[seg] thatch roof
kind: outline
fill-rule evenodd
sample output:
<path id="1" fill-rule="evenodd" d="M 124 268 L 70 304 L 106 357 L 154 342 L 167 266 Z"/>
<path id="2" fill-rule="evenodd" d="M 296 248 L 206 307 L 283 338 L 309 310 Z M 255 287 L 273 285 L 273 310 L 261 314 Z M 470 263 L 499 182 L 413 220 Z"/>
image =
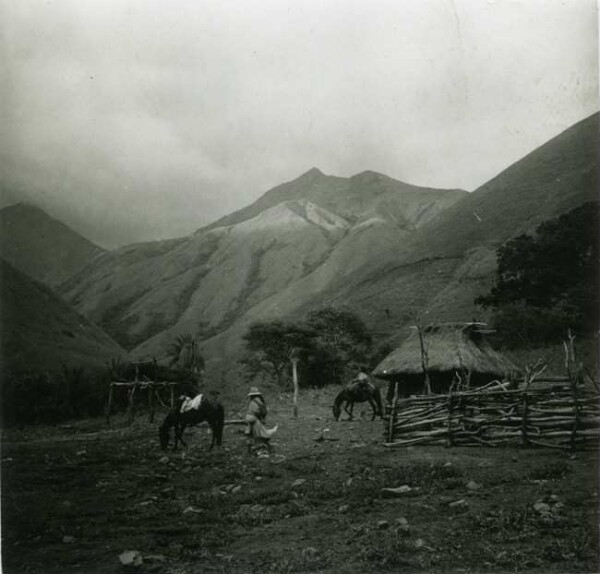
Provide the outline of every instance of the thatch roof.
<path id="1" fill-rule="evenodd" d="M 423 345 L 427 354 L 427 369 L 429 373 L 453 373 L 457 371 L 469 371 L 473 374 L 480 374 L 501 377 L 520 370 L 511 361 L 491 348 L 485 337 L 487 331 L 482 323 L 452 323 L 427 326 L 421 329 Z M 384 379 L 394 379 L 402 376 L 423 374 L 421 343 L 418 329 L 413 327 L 411 333 L 401 346 L 387 356 L 373 371 L 374 376 Z"/>

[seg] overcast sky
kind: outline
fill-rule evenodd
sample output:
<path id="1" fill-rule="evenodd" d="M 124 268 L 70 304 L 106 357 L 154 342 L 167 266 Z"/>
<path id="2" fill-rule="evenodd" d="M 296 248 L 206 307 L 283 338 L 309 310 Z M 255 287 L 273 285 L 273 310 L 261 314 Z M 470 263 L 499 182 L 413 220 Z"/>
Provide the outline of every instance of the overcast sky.
<path id="1" fill-rule="evenodd" d="M 349 176 L 370 168 L 412 184 L 473 190 L 537 146 L 598 109 L 598 29 L 596 0 L 177 0 L 0 0 L 2 66 L 0 70 L 0 142 L 1 206 L 23 199 L 33 202 L 104 247 L 185 234 L 256 199 L 269 188 L 294 178 L 315 165 L 328 174 Z"/>

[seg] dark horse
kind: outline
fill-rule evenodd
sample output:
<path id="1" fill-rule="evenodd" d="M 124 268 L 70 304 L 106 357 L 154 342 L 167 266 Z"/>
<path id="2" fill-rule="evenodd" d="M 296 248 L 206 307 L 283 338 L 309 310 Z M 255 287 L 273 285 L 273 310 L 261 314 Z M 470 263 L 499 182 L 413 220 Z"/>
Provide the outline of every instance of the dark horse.
<path id="1" fill-rule="evenodd" d="M 339 420 L 343 404 L 345 412 L 349 415 L 349 420 L 353 419 L 353 411 L 354 403 L 368 401 L 373 411 L 372 420 L 377 416 L 383 417 L 383 411 L 381 395 L 379 389 L 375 386 L 371 384 L 364 385 L 350 385 L 341 390 L 335 398 L 333 406 L 333 413 L 335 420 Z"/>
<path id="2" fill-rule="evenodd" d="M 175 406 L 167 415 L 159 430 L 160 445 L 163 450 L 168 447 L 170 440 L 170 431 L 171 427 L 175 427 L 175 441 L 173 449 L 176 450 L 179 442 L 184 446 L 188 445 L 182 440 L 182 435 L 186 427 L 195 425 L 202 422 L 208 422 L 212 432 L 212 441 L 209 449 L 212 449 L 216 442 L 218 447 L 221 443 L 224 424 L 224 409 L 222 405 L 203 396 L 198 408 L 191 409 L 181 413 L 181 406 L 187 397 L 180 397 Z"/>

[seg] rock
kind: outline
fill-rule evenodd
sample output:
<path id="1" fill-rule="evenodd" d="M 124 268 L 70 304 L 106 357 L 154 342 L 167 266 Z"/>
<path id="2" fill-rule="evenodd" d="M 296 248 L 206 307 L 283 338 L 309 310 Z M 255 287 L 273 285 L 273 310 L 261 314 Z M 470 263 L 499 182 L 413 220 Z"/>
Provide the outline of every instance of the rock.
<path id="1" fill-rule="evenodd" d="M 142 554 L 139 551 L 134 550 L 130 551 L 125 551 L 119 555 L 119 559 L 122 565 L 132 567 L 130 566 L 136 567 L 140 566 L 143 562 Z"/>
<path id="2" fill-rule="evenodd" d="M 169 457 L 167 456 L 163 456 L 159 461 L 160 464 L 165 464 L 169 462 Z"/>
<path id="3" fill-rule="evenodd" d="M 534 510 L 541 514 L 546 514 L 550 513 L 551 509 L 549 504 L 539 501 L 540 502 L 536 502 L 533 506 Z"/>
<path id="4" fill-rule="evenodd" d="M 426 545 L 423 539 L 420 538 L 414 541 L 414 547 L 417 549 L 419 549 Z"/>
<path id="5" fill-rule="evenodd" d="M 451 462 L 447 462 L 442 466 L 447 467 L 451 467 L 452 465 L 452 463 Z"/>
<path id="6" fill-rule="evenodd" d="M 377 523 L 377 528 L 380 529 L 387 529 L 389 526 L 389 522 L 386 520 L 379 520 Z"/>
<path id="7" fill-rule="evenodd" d="M 259 504 L 256 504 L 252 506 L 251 505 L 250 510 L 251 512 L 256 513 L 261 512 L 264 508 L 263 506 Z"/>
<path id="8" fill-rule="evenodd" d="M 254 480 L 258 482 L 259 482 L 263 480 L 263 477 L 261 476 L 255 476 Z"/>
<path id="9" fill-rule="evenodd" d="M 203 510 L 201 509 L 197 509 L 192 506 L 188 506 L 183 510 L 183 514 L 191 514 L 189 513 L 199 514 L 203 513 Z"/>
<path id="10" fill-rule="evenodd" d="M 467 505 L 466 500 L 462 499 L 460 499 L 449 504 L 449 507 L 455 508 L 460 507 L 464 507 Z"/>
<path id="11" fill-rule="evenodd" d="M 75 542 L 75 537 L 67 535 L 64 535 L 62 541 L 63 543 L 70 544 Z"/>
<path id="12" fill-rule="evenodd" d="M 294 481 L 291 486 L 292 488 L 296 488 L 301 486 L 306 483 L 306 479 L 300 478 Z"/>
<path id="13" fill-rule="evenodd" d="M 339 506 L 338 511 L 340 513 L 347 513 L 349 509 L 349 505 L 348 504 L 344 504 L 344 505 Z"/>
<path id="14" fill-rule="evenodd" d="M 559 497 L 555 494 L 551 494 L 549 498 L 550 498 L 550 500 L 554 502 L 558 502 L 559 501 Z"/>
<path id="15" fill-rule="evenodd" d="M 472 491 L 476 491 L 482 488 L 482 485 L 477 483 L 474 481 L 471 481 L 466 484 L 467 489 L 468 489 Z"/>
<path id="16" fill-rule="evenodd" d="M 350 449 L 351 448 L 355 449 L 358 448 L 363 448 L 367 446 L 368 445 L 364 442 L 362 442 L 355 444 L 351 445 Z"/>
<path id="17" fill-rule="evenodd" d="M 396 518 L 395 523 L 396 523 L 397 531 L 407 533 L 410 531 L 410 527 L 408 522 L 406 518 L 404 517 L 398 517 L 400 518 Z"/>
<path id="18" fill-rule="evenodd" d="M 404 495 L 414 490 L 410 486 L 406 485 L 402 485 L 402 486 L 394 488 L 390 487 L 381 489 L 381 491 L 385 497 L 395 497 Z"/>
<path id="19" fill-rule="evenodd" d="M 236 485 L 231 491 L 232 494 L 235 494 L 241 491 L 242 490 L 242 486 L 240 485 Z"/>

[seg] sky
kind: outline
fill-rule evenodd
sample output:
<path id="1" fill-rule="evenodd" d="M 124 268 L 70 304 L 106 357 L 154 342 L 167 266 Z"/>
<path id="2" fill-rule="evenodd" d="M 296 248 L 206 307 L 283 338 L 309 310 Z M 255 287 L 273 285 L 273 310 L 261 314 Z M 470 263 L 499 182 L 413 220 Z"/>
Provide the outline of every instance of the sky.
<path id="1" fill-rule="evenodd" d="M 177 0 L 0 0 L 0 124 L 0 208 L 20 200 L 34 203 L 106 249 L 137 242 L 185 235 L 251 202 L 272 187 L 315 167 L 328 174 L 346 177 L 370 169 L 415 185 L 474 190 L 530 151 L 598 109 L 598 22 L 596 0 Z"/>

